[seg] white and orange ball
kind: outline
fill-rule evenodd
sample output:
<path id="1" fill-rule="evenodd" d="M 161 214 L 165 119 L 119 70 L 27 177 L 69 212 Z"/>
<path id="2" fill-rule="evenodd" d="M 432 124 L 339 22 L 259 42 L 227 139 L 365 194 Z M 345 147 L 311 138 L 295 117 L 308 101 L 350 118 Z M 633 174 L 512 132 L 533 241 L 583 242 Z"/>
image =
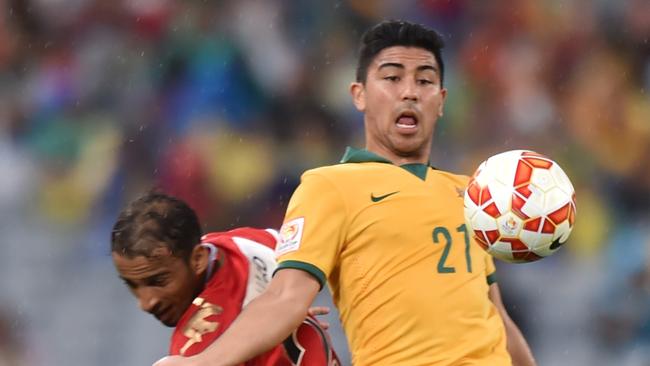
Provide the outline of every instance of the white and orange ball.
<path id="1" fill-rule="evenodd" d="M 464 215 L 467 226 L 472 229 L 474 237 L 477 243 L 496 258 L 509 262 L 531 262 L 550 255 L 559 249 L 567 240 L 574 225 L 576 213 L 575 191 L 568 177 L 558 164 L 546 156 L 527 150 L 514 150 L 495 155 L 482 162 L 470 180 L 464 195 Z"/>

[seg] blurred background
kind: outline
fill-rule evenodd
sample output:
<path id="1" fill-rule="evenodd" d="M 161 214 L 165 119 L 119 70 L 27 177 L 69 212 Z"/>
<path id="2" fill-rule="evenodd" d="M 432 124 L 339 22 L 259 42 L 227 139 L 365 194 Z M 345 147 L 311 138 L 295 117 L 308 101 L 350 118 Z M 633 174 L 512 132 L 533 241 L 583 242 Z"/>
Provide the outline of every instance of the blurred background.
<path id="1" fill-rule="evenodd" d="M 305 169 L 338 162 L 346 145 L 362 146 L 362 117 L 353 107 L 346 89 L 353 78 L 358 37 L 364 29 L 382 19 L 393 18 L 419 22 L 439 30 L 446 37 L 446 87 L 450 90 L 445 114 L 436 131 L 432 165 L 469 175 L 484 158 L 507 149 L 528 148 L 551 156 L 563 166 L 577 189 L 578 221 L 569 243 L 555 256 L 527 265 L 498 264 L 499 280 L 507 306 L 529 340 L 540 365 L 650 365 L 650 2 L 646 0 L 517 0 L 343 1 L 239 0 L 227 1 L 117 0 L 0 0 L 0 365 L 148 365 L 166 353 L 170 331 L 141 311 L 114 271 L 109 253 L 109 232 L 121 207 L 154 185 L 187 200 L 199 213 L 206 231 L 242 226 L 279 227 L 287 201 Z M 345 337 L 336 326 L 331 332 L 342 358 L 348 359 Z M 329 303 L 325 294 L 317 301 Z"/>

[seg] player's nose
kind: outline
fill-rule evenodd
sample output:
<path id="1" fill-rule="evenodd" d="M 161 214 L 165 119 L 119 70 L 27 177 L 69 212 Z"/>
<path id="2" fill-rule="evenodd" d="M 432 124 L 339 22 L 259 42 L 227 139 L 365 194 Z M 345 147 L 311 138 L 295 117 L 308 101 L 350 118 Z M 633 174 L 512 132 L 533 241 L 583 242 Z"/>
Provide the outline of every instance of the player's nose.
<path id="1" fill-rule="evenodd" d="M 150 291 L 144 289 L 139 291 L 138 295 L 139 307 L 144 311 L 149 313 L 153 313 L 159 303 L 159 299 Z"/>
<path id="2" fill-rule="evenodd" d="M 413 81 L 405 80 L 407 81 L 403 84 L 404 86 L 402 90 L 401 96 L 403 101 L 408 101 L 413 102 L 418 100 L 417 87 L 416 83 Z"/>

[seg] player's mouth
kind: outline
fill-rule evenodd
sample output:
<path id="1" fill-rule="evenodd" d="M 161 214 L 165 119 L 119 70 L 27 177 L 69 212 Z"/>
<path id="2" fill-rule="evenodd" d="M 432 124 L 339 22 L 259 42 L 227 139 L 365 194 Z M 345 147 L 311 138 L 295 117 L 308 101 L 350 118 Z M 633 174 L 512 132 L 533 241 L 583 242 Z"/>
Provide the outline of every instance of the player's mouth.
<path id="1" fill-rule="evenodd" d="M 159 321 L 166 324 L 171 321 L 172 311 L 172 307 L 168 307 L 158 311 L 153 314 Z"/>
<path id="2" fill-rule="evenodd" d="M 417 130 L 418 124 L 418 116 L 414 111 L 410 110 L 403 110 L 398 116 L 395 121 L 396 126 L 401 133 L 413 133 Z"/>

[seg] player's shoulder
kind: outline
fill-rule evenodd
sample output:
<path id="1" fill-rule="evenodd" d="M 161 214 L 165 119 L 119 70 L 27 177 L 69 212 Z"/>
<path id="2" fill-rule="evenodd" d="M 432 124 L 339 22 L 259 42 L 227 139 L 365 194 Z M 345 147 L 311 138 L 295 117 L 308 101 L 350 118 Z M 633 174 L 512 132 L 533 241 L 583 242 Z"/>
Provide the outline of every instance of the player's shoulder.
<path id="1" fill-rule="evenodd" d="M 321 182 L 336 185 L 340 185 L 350 181 L 357 182 L 364 179 L 364 178 L 372 174 L 370 170 L 374 167 L 380 167 L 388 164 L 366 163 L 339 163 L 339 164 L 323 166 L 307 170 L 302 174 L 301 181 L 303 182 L 308 181 L 316 183 Z"/>
<path id="2" fill-rule="evenodd" d="M 352 163 L 337 163 L 339 164 L 328 165 L 322 166 L 315 168 L 307 170 L 303 173 L 303 176 L 315 175 L 326 176 L 326 177 L 333 176 L 337 176 L 349 174 L 353 174 L 357 172 L 362 169 L 364 164 Z"/>
<path id="3" fill-rule="evenodd" d="M 235 244 L 240 248 L 244 242 L 246 246 L 251 246 L 260 245 L 274 249 L 279 239 L 279 235 L 277 231 L 273 229 L 264 229 L 249 227 L 243 227 L 221 232 L 212 232 L 204 235 L 200 238 L 202 243 L 211 243 L 215 245 L 220 246 Z"/>

